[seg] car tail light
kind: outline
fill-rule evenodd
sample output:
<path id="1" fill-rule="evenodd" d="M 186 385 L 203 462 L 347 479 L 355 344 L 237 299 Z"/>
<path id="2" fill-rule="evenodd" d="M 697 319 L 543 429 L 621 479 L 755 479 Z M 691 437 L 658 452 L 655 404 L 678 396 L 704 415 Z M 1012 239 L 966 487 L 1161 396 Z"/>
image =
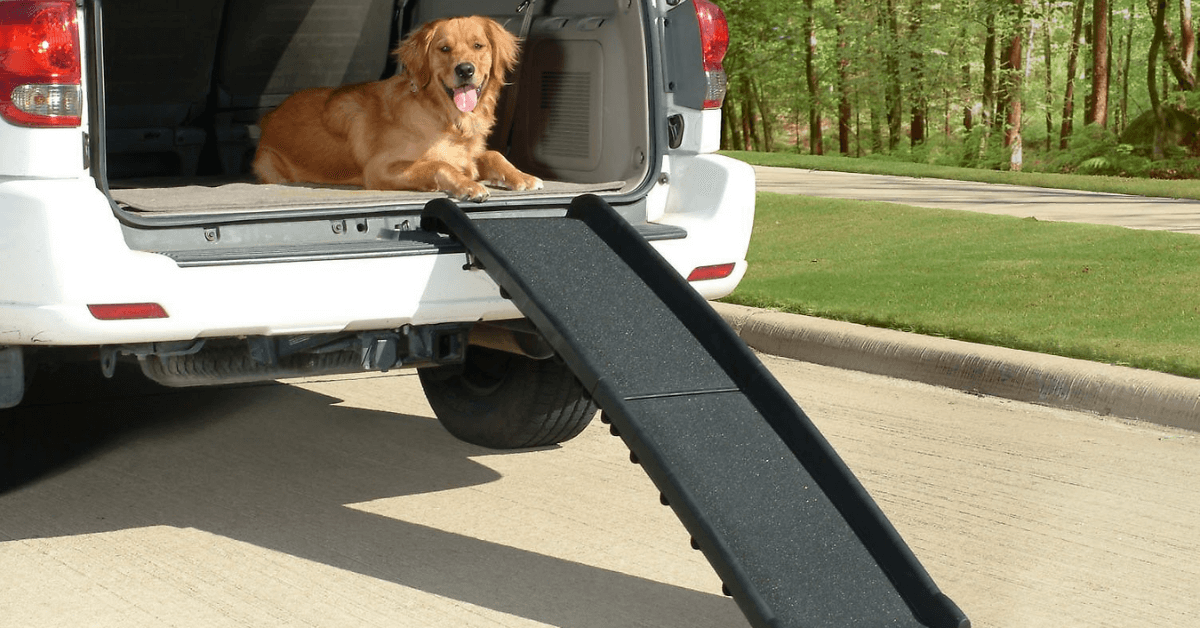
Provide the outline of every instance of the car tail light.
<path id="1" fill-rule="evenodd" d="M 721 9 L 708 0 L 693 0 L 699 24 L 704 71 L 707 79 L 707 87 L 703 107 L 707 109 L 717 109 L 721 107 L 726 92 L 727 78 L 722 66 L 722 62 L 727 51 L 729 43 L 729 33 L 727 21 Z"/>
<path id="2" fill-rule="evenodd" d="M 81 122 L 81 66 L 80 43 L 75 2 L 71 0 L 0 0 L 0 116 L 12 123 L 28 126 L 79 126 Z"/>
<path id="3" fill-rule="evenodd" d="M 168 318 L 168 314 L 162 306 L 156 303 L 125 303 L 121 304 L 91 304 L 87 306 L 93 317 L 99 320 L 134 320 Z"/>
<path id="4" fill-rule="evenodd" d="M 715 265 L 703 266 L 695 268 L 687 277 L 687 281 L 699 281 L 728 278 L 732 274 L 736 266 L 735 262 Z"/>

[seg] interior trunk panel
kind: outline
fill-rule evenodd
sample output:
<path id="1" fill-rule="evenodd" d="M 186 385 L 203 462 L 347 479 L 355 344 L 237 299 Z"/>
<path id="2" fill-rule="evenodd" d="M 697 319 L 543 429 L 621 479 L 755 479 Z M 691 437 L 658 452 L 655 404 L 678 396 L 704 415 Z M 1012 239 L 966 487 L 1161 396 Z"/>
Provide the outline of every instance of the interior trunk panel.
<path id="1" fill-rule="evenodd" d="M 261 186 L 249 171 L 258 136 L 257 120 L 296 90 L 383 79 L 397 71 L 390 53 L 404 34 L 430 20 L 457 15 L 489 15 L 518 35 L 523 22 L 513 0 L 190 0 L 183 2 L 104 0 L 102 36 L 105 87 L 104 172 L 117 207 L 144 221 L 171 216 L 416 204 L 437 195 L 402 192 L 375 192 L 320 185 Z M 649 173 L 650 132 L 646 35 L 640 3 L 578 0 L 534 1 L 534 19 L 523 44 L 521 66 L 511 75 L 490 144 L 522 169 L 546 179 L 547 189 L 536 193 L 495 190 L 489 203 L 505 206 L 520 198 L 570 197 L 583 192 L 628 193 L 642 185 Z M 517 97 L 510 133 L 504 117 L 506 98 Z"/>

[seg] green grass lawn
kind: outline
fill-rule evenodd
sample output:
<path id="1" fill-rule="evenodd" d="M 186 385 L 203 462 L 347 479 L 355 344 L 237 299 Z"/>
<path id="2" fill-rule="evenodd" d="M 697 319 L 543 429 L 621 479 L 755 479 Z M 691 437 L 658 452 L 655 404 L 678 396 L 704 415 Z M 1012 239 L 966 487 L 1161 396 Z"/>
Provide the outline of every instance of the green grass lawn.
<path id="1" fill-rule="evenodd" d="M 760 193 L 748 274 L 729 302 L 927 334 L 1200 377 L 1200 238 L 1193 235 L 1054 222 L 877 203 L 823 199 Z"/>
<path id="2" fill-rule="evenodd" d="M 1014 172 L 932 165 L 891 160 L 834 156 L 816 156 L 793 153 L 768 153 L 722 150 L 722 154 L 756 165 L 774 166 L 870 174 L 880 174 L 1023 185 L 1028 186 L 1175 198 L 1200 199 L 1200 180 L 1166 180 L 1044 173 Z"/>

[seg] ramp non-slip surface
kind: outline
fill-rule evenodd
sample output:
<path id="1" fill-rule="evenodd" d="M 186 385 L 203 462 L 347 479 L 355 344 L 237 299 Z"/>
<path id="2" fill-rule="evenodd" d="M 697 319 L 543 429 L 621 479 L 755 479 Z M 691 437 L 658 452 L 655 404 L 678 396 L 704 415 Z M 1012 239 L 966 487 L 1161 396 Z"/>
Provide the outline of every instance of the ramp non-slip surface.
<path id="1" fill-rule="evenodd" d="M 895 626 L 965 627 L 968 619 L 937 588 L 868 495 L 800 409 L 712 309 L 613 209 L 596 196 L 577 197 L 567 218 L 469 218 L 454 203 L 441 198 L 426 206 L 426 217 L 458 239 L 544 335 L 582 381 L 674 509 L 754 626 L 806 627 Z"/>

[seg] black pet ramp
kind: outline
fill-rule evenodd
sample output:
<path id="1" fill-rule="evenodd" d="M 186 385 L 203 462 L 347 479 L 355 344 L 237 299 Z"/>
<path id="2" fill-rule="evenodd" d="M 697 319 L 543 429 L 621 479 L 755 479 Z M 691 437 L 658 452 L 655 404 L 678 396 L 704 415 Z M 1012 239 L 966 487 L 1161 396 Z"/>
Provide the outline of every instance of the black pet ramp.
<path id="1" fill-rule="evenodd" d="M 703 551 L 753 627 L 897 627 L 966 628 L 970 622 L 951 600 L 942 594 L 868 494 L 799 407 L 718 315 L 638 233 L 599 196 L 580 196 L 573 201 L 566 218 L 470 218 L 449 199 L 437 199 L 425 205 L 425 226 L 451 233 L 541 331 L 591 393 Z"/>

